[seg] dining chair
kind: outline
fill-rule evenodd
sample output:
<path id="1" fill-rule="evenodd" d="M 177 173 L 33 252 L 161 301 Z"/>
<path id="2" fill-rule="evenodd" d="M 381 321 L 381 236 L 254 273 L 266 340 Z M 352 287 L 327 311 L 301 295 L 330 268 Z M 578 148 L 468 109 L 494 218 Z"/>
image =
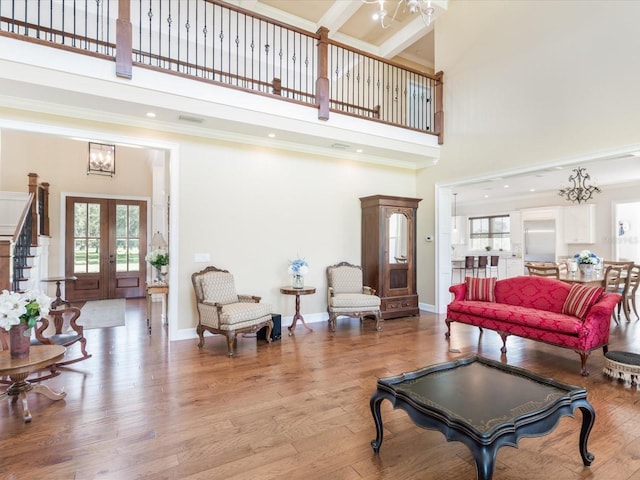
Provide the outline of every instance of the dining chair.
<path id="1" fill-rule="evenodd" d="M 560 274 L 560 270 L 558 265 L 546 263 L 535 264 L 535 263 L 528 262 L 524 264 L 527 269 L 530 276 L 535 276 L 550 277 L 554 278 L 559 279 Z"/>
<path id="2" fill-rule="evenodd" d="M 603 284 L 605 293 L 620 293 L 620 285 L 623 280 L 623 271 L 624 267 L 620 266 L 608 265 L 605 270 Z M 617 325 L 619 325 L 620 309 L 622 305 L 622 297 L 618 304 L 618 313 L 616 314 L 614 309 L 612 312 L 612 317 Z"/>
<path id="3" fill-rule="evenodd" d="M 622 296 L 622 300 L 618 303 L 617 314 L 617 318 L 619 321 L 621 310 L 624 310 L 628 321 L 630 315 L 626 315 L 625 304 L 624 300 L 627 295 L 629 287 L 627 280 L 629 273 L 635 262 L 625 261 L 620 261 L 602 260 L 602 265 L 604 270 L 609 267 L 613 267 L 620 268 L 621 274 L 619 279 L 617 292 Z"/>
<path id="4" fill-rule="evenodd" d="M 636 306 L 636 296 L 638 288 L 640 284 L 640 265 L 633 264 L 629 270 L 628 270 L 625 282 L 625 286 L 623 290 L 622 307 L 628 322 L 631 322 L 631 307 L 633 310 L 637 320 L 639 318 Z"/>

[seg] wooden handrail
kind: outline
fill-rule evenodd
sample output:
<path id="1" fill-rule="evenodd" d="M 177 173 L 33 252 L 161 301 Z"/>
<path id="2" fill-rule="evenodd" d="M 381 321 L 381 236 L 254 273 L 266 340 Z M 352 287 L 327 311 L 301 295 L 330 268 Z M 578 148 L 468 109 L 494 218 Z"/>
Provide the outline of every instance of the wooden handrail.
<path id="1" fill-rule="evenodd" d="M 12 240 L 14 243 L 17 242 L 21 232 L 25 225 L 26 220 L 31 210 L 34 198 L 34 193 L 29 192 L 28 198 L 19 220 L 16 226 L 16 229 L 13 235 Z"/>
<path id="2" fill-rule="evenodd" d="M 133 0 L 118 0 L 117 18 L 115 24 L 115 45 L 109 42 L 110 36 L 93 38 L 66 31 L 64 25 L 37 25 L 27 21 L 26 10 L 24 18 L 10 18 L 5 14 L 0 20 L 26 32 L 0 31 L 0 36 L 6 36 L 115 61 L 115 74 L 120 77 L 131 79 L 133 66 L 179 75 L 185 78 L 215 82 L 228 88 L 234 88 L 260 95 L 275 95 L 284 100 L 316 108 L 320 120 L 328 120 L 330 112 L 337 112 L 431 134 L 437 135 L 439 144 L 443 144 L 443 72 L 433 74 L 418 70 L 330 39 L 327 27 L 321 27 L 314 33 L 265 16 L 221 0 L 200 0 L 206 4 L 222 9 L 229 15 L 245 16 L 250 22 L 265 23 L 268 28 L 282 28 L 291 34 L 305 37 L 305 42 L 317 43 L 311 61 L 315 62 L 317 72 L 300 70 L 300 76 L 305 75 L 309 82 L 305 87 L 296 84 L 295 77 L 290 87 L 288 80 L 272 77 L 270 82 L 258 74 L 258 79 L 230 71 L 222 72 L 223 67 L 212 64 L 207 67 L 187 61 L 178 54 L 178 58 L 168 58 L 161 49 L 133 49 L 135 39 L 131 19 L 137 11 Z M 334 47 L 346 51 L 351 58 L 362 57 L 409 76 L 415 87 L 412 98 L 407 97 L 403 103 L 390 104 L 380 99 L 380 93 L 383 97 L 393 95 L 388 91 L 367 93 L 372 98 L 358 99 L 347 88 L 344 96 L 340 93 L 340 99 L 331 97 L 341 89 L 334 92 L 329 64 L 334 61 L 332 54 Z M 419 105 L 415 92 L 430 90 L 430 97 L 420 97 Z M 109 30 L 113 36 L 113 17 L 111 17 Z M 88 45 L 95 47 L 96 52 L 82 47 Z M 398 85 L 393 83 L 392 87 L 398 96 Z M 71 46 L 68 42 L 79 43 L 80 47 Z M 349 61 L 345 66 L 348 78 Z M 38 38 L 28 37 L 37 33 Z"/>

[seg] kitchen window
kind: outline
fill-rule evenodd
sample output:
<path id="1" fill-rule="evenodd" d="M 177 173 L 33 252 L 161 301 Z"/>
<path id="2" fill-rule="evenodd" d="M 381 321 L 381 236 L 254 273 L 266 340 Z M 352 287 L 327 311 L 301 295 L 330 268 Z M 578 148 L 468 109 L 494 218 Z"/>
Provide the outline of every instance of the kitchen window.
<path id="1" fill-rule="evenodd" d="M 472 250 L 511 250 L 510 237 L 510 219 L 509 215 L 499 215 L 497 216 L 473 217 L 469 218 L 470 246 Z"/>

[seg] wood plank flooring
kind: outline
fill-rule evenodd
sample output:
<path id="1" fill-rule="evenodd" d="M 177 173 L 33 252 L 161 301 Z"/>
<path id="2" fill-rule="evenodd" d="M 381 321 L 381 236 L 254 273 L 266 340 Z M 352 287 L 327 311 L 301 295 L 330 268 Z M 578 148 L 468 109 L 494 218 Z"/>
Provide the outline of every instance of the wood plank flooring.
<path id="1" fill-rule="evenodd" d="M 91 359 L 72 365 L 56 378 L 43 382 L 54 390 L 65 389 L 66 399 L 55 402 L 34 393 L 28 395 L 34 421 L 24 425 L 20 404 L 0 403 L 0 478 L 15 479 L 305 479 L 349 480 L 360 479 L 475 479 L 475 471 L 469 449 L 457 442 L 448 443 L 439 432 L 417 428 L 402 409 L 393 411 L 388 401 L 382 403 L 385 438 L 379 455 L 374 455 L 370 443 L 376 434 L 368 403 L 377 379 L 474 353 L 522 367 L 567 383 L 586 386 L 597 416 L 588 447 L 596 456 L 591 468 L 583 467 L 577 446 L 582 414 L 563 418 L 553 432 L 543 437 L 522 439 L 517 449 L 505 447 L 498 452 L 494 479 L 595 479 L 640 480 L 640 392 L 607 379 L 602 375 L 603 351 L 594 351 L 587 362 L 592 376 L 581 378 L 579 357 L 575 352 L 511 336 L 506 359 L 501 359 L 498 334 L 454 323 L 450 342 L 445 339 L 444 317 L 431 314 L 386 321 L 378 334 L 367 321 L 362 327 L 357 319 L 339 318 L 336 334 L 329 334 L 325 324 L 314 324 L 311 334 L 299 326 L 294 337 L 286 336 L 270 345 L 251 338 L 239 338 L 236 358 L 227 358 L 225 338 L 209 335 L 201 351 L 195 339 L 168 343 L 165 329 L 159 323 L 159 303 L 156 307 L 153 336 L 147 336 L 144 299 L 127 300 L 127 326 L 86 331 Z M 610 349 L 640 352 L 640 320 L 613 325 Z"/>

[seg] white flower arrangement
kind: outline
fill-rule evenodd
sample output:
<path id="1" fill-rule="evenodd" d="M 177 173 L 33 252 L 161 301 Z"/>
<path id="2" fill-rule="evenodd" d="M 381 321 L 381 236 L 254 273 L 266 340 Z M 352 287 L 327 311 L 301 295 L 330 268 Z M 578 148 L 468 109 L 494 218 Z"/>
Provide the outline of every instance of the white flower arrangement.
<path id="1" fill-rule="evenodd" d="M 595 265 L 599 263 L 599 259 L 596 254 L 588 250 L 583 250 L 573 255 L 574 260 L 579 264 L 588 264 Z"/>
<path id="2" fill-rule="evenodd" d="M 148 253 L 145 258 L 146 261 L 159 270 L 162 266 L 168 265 L 169 261 L 169 257 L 167 251 L 163 249 L 157 249 Z"/>
<path id="3" fill-rule="evenodd" d="M 40 316 L 48 314 L 51 302 L 50 298 L 41 292 L 33 291 L 22 293 L 3 290 L 0 296 L 0 326 L 6 330 L 10 330 L 12 326 L 18 325 L 22 322 L 26 322 L 29 328 L 33 328 Z"/>
<path id="4" fill-rule="evenodd" d="M 291 260 L 288 269 L 288 273 L 292 275 L 303 276 L 307 274 L 309 270 L 307 262 L 303 259 L 296 259 L 292 261 Z"/>

